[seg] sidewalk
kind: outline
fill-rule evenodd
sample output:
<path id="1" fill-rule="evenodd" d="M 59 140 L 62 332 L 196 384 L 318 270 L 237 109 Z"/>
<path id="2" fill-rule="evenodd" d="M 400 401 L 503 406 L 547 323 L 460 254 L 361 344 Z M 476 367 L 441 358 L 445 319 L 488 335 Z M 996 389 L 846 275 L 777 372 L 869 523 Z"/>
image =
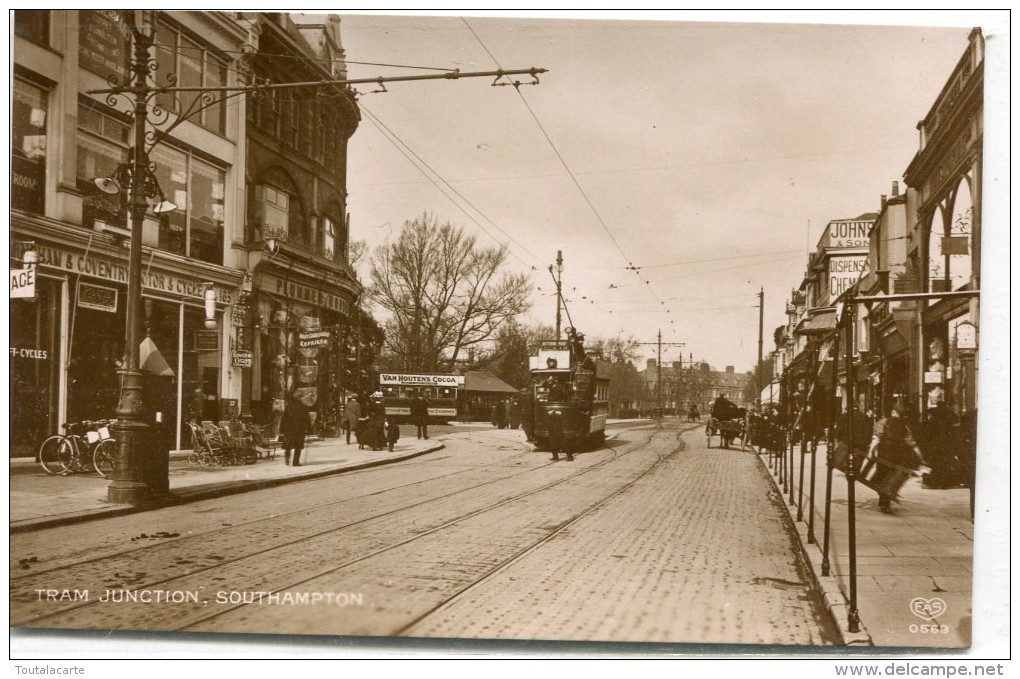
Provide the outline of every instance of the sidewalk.
<path id="1" fill-rule="evenodd" d="M 169 474 L 169 496 L 141 506 L 111 504 L 106 500 L 110 480 L 91 474 L 49 476 L 30 458 L 17 458 L 10 461 L 10 532 L 14 533 L 149 510 L 155 508 L 266 488 L 286 483 L 402 461 L 441 449 L 444 445 L 435 439 L 421 440 L 404 437 L 396 444 L 393 452 L 385 451 L 359 450 L 356 443 L 348 445 L 341 438 L 310 442 L 302 455 L 301 467 L 284 465 L 282 450 L 278 446 L 275 458 L 263 459 L 252 465 L 209 467 L 187 464 L 187 451 L 172 453 Z"/>
<path id="2" fill-rule="evenodd" d="M 856 555 L 856 591 L 860 633 L 848 632 L 850 577 L 847 479 L 841 471 L 833 470 L 829 543 L 830 575 L 822 576 L 822 550 L 825 526 L 826 446 L 820 443 L 816 452 L 813 541 L 809 541 L 811 454 L 804 455 L 804 480 L 799 513 L 797 503 L 800 487 L 800 446 L 795 447 L 792 501 L 789 486 L 784 490 L 777 468 L 773 468 L 767 453 L 760 456 L 794 522 L 820 591 L 848 646 L 948 648 L 965 648 L 971 644 L 971 628 L 974 524 L 970 514 L 970 491 L 966 488 L 939 490 L 923 489 L 919 478 L 910 479 L 903 487 L 890 515 L 879 512 L 877 493 L 858 482 L 855 487 Z"/>

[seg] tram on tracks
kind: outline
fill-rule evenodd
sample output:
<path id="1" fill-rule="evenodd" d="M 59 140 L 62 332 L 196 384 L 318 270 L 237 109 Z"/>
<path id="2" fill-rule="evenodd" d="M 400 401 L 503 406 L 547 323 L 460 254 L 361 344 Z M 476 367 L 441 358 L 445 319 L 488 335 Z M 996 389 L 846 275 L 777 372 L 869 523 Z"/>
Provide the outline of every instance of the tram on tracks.
<path id="1" fill-rule="evenodd" d="M 530 357 L 535 421 L 533 435 L 537 448 L 552 451 L 556 460 L 560 451 L 566 453 L 568 460 L 573 460 L 573 452 L 586 448 L 594 448 L 603 444 L 609 409 L 609 390 L 608 363 L 587 354 L 583 347 L 583 336 L 571 329 L 566 340 L 546 340 L 541 342 L 537 356 Z"/>

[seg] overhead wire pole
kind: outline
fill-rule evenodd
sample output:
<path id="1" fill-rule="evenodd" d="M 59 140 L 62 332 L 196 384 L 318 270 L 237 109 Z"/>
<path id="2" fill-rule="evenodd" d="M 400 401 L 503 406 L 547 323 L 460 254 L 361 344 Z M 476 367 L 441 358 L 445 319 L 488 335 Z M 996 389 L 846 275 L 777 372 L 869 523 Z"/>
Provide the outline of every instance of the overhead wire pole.
<path id="1" fill-rule="evenodd" d="M 662 346 L 677 346 L 681 347 L 686 346 L 685 343 L 675 342 L 662 342 L 662 335 L 660 328 L 657 337 L 657 342 L 653 343 L 644 343 L 638 342 L 634 344 L 642 346 L 657 346 L 657 377 L 656 381 L 657 403 L 657 419 L 661 427 L 663 406 L 662 401 L 662 381 L 661 376 L 662 354 Z M 682 354 L 681 356 L 681 364 L 682 362 Z"/>
<path id="2" fill-rule="evenodd" d="M 113 108 L 121 108 L 120 96 L 127 98 L 133 129 L 133 141 L 125 171 L 129 179 L 127 204 L 131 219 L 128 263 L 124 366 L 121 371 L 121 384 L 115 428 L 117 445 L 111 484 L 108 489 L 108 501 L 119 504 L 141 504 L 149 498 L 150 486 L 166 485 L 166 476 L 148 481 L 143 476 L 143 457 L 148 428 L 144 421 L 145 407 L 139 363 L 139 339 L 140 335 L 142 227 L 149 197 L 163 194 L 152 174 L 148 153 L 165 141 L 176 127 L 200 113 L 233 97 L 248 93 L 257 96 L 271 90 L 322 87 L 326 88 L 347 87 L 360 84 L 377 84 L 385 91 L 385 83 L 484 77 L 494 77 L 493 86 L 512 86 L 519 91 L 519 86 L 539 84 L 538 75 L 548 70 L 539 68 L 462 72 L 456 70 L 439 74 L 280 83 L 251 79 L 238 86 L 206 87 L 160 86 L 155 83 L 156 61 L 151 50 L 156 44 L 156 11 L 143 9 L 138 17 L 135 10 L 122 10 L 124 20 L 131 33 L 133 41 L 128 82 L 120 84 L 114 78 L 109 87 L 86 90 L 87 95 L 105 95 L 106 103 Z M 151 103 L 160 93 L 199 92 L 192 105 L 176 114 Z M 499 81 L 514 75 L 530 75 L 533 81 L 523 83 L 517 80 Z"/>
<path id="3" fill-rule="evenodd" d="M 759 324 L 758 347 L 757 363 L 756 367 L 755 376 L 756 389 L 754 402 L 760 401 L 762 392 L 761 377 L 763 354 L 763 310 L 764 292 L 762 286 L 759 293 Z"/>

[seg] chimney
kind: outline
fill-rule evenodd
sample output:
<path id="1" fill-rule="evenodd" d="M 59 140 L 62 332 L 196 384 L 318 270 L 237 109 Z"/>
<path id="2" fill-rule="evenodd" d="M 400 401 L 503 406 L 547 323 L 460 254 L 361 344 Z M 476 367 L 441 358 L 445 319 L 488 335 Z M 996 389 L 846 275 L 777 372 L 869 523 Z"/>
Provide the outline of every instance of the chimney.
<path id="1" fill-rule="evenodd" d="M 892 186 L 892 196 L 896 198 L 899 194 L 899 190 L 898 181 L 893 181 Z"/>
<path id="2" fill-rule="evenodd" d="M 725 367 L 725 372 L 731 374 L 735 372 L 735 370 L 734 366 L 730 365 Z"/>

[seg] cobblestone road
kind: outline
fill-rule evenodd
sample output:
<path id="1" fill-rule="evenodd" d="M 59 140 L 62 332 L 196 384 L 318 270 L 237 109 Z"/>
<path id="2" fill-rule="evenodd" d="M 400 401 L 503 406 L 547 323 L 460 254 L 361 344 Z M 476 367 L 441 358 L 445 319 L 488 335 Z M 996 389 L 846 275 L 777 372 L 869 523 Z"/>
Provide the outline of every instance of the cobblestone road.
<path id="1" fill-rule="evenodd" d="M 575 463 L 554 463 L 523 445 L 520 432 L 488 430 L 449 437 L 446 450 L 419 460 L 131 516 L 12 536 L 11 595 L 11 626 L 311 634 L 435 636 L 492 638 L 800 644 L 828 644 L 831 636 L 755 455 L 704 449 L 699 435 L 683 450 L 674 430 L 627 430 L 608 448 L 580 455 Z"/>

